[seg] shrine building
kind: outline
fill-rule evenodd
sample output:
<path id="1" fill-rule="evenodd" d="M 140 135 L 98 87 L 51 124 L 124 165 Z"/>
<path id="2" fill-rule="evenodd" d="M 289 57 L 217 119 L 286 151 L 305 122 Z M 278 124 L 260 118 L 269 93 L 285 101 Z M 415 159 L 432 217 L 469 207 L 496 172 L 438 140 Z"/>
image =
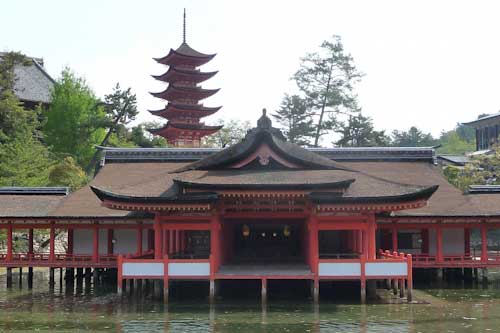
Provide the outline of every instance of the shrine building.
<path id="1" fill-rule="evenodd" d="M 26 267 L 32 279 L 33 267 L 50 267 L 50 283 L 54 285 L 56 268 L 70 281 L 75 277 L 105 272 L 117 277 L 117 289 L 120 294 L 130 282 L 153 281 L 167 301 L 172 282 L 203 281 L 207 284 L 207 296 L 215 297 L 220 281 L 237 280 L 259 280 L 262 299 L 266 299 L 269 281 L 298 280 L 310 281 L 312 299 L 318 300 L 323 284 L 338 281 L 351 281 L 359 286 L 359 300 L 365 301 L 367 291 L 377 282 L 388 282 L 410 301 L 414 271 L 453 268 L 470 271 L 500 266 L 500 258 L 488 249 L 488 233 L 500 227 L 499 195 L 484 188 L 477 188 L 465 194 L 448 183 L 442 174 L 433 147 L 305 148 L 288 142 L 264 111 L 257 123 L 238 144 L 222 149 L 200 147 L 202 138 L 217 131 L 221 127 L 204 125 L 199 119 L 219 111 L 219 107 L 206 107 L 198 102 L 218 91 L 203 89 L 197 85 L 213 76 L 216 72 L 201 72 L 198 68 L 214 57 L 191 49 L 184 39 L 182 45 L 156 61 L 171 67 L 155 78 L 169 84 L 165 91 L 153 95 L 167 101 L 165 108 L 151 113 L 169 120 L 165 126 L 151 132 L 167 138 L 171 148 L 101 148 L 102 158 L 99 169 L 89 185 L 69 194 L 65 188 L 0 188 L 0 231 L 6 233 L 6 251 L 0 254 L 0 267 L 7 267 L 7 284 L 12 286 L 12 269 Z M 49 230 L 49 247 L 36 249 L 33 245 L 35 230 Z M 28 251 L 18 252 L 14 245 L 25 234 Z M 62 249 L 55 246 L 61 238 L 66 245 Z"/>

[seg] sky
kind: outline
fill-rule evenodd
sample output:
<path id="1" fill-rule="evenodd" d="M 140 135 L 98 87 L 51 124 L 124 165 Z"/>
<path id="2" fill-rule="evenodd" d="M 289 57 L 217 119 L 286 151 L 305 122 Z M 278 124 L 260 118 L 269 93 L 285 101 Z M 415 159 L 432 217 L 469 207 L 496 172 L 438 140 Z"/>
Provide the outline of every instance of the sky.
<path id="1" fill-rule="evenodd" d="M 3 2 L 0 11 L 0 51 L 20 51 L 29 56 L 42 57 L 48 72 L 56 79 L 64 67 L 69 67 L 79 75 L 84 77 L 98 96 L 103 97 L 119 82 L 122 87 L 130 87 L 138 95 L 139 122 L 159 119 L 146 111 L 162 108 L 163 102 L 148 93 L 164 90 L 164 84 L 153 79 L 150 75 L 163 73 L 166 69 L 151 58 L 165 56 L 171 48 L 177 48 L 182 42 L 182 9 L 187 9 L 187 42 L 195 49 L 204 53 L 217 53 L 216 57 L 201 69 L 220 71 L 215 77 L 203 83 L 203 88 L 222 88 L 217 94 L 204 101 L 205 106 L 224 106 L 218 113 L 205 119 L 208 124 L 220 118 L 247 120 L 254 124 L 265 107 L 270 112 L 277 109 L 285 93 L 293 93 L 296 88 L 290 78 L 299 67 L 301 56 L 317 50 L 322 41 L 340 34 L 346 51 L 351 54 L 357 67 L 365 75 L 356 88 L 363 114 L 372 118 L 377 130 L 403 130 L 416 126 L 436 136 L 443 130 L 452 129 L 457 123 L 473 120 L 481 113 L 494 113 L 500 111 L 500 19 L 500 1 L 354 1 L 277 1 L 144 0 L 140 1 L 122 0 L 56 0 L 36 1 L 20 0 Z"/>

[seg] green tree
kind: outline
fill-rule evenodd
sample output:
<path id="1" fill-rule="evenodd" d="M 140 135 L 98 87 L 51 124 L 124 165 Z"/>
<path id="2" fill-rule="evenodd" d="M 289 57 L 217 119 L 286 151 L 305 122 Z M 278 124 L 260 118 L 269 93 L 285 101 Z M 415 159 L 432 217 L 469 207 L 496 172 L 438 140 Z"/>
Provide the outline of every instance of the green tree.
<path id="1" fill-rule="evenodd" d="M 52 96 L 52 103 L 45 115 L 47 120 L 43 130 L 46 142 L 49 146 L 52 152 L 65 156 L 72 155 L 80 166 L 86 167 L 90 161 L 95 151 L 95 146 L 101 143 L 105 135 L 105 129 L 106 121 L 104 109 L 101 103 L 86 83 L 84 79 L 77 76 L 67 68 L 63 70 L 60 80 L 56 82 Z"/>
<path id="2" fill-rule="evenodd" d="M 441 154 L 463 154 L 467 152 L 473 152 L 475 149 L 475 145 L 474 141 L 469 141 L 469 142 L 465 140 L 458 134 L 457 130 L 452 130 L 447 132 L 443 132 L 440 137 L 439 140 L 440 147 L 438 148 L 437 152 Z"/>
<path id="3" fill-rule="evenodd" d="M 284 127 L 284 135 L 290 142 L 304 146 L 310 146 L 310 138 L 314 136 L 315 130 L 313 124 L 313 116 L 308 106 L 307 100 L 297 95 L 291 95 L 285 94 L 279 109 L 272 115 L 277 121 L 281 125 Z"/>
<path id="4" fill-rule="evenodd" d="M 224 148 L 239 142 L 246 134 L 251 127 L 250 123 L 247 121 L 242 122 L 234 119 L 230 120 L 227 122 L 222 119 L 216 121 L 216 125 L 223 125 L 222 129 L 211 135 L 203 138 L 202 145 L 206 147 L 220 148 Z"/>
<path id="5" fill-rule="evenodd" d="M 345 53 L 343 45 L 339 36 L 333 36 L 332 40 L 325 41 L 321 44 L 319 52 L 307 54 L 301 61 L 300 69 L 295 74 L 293 78 L 301 92 L 305 95 L 312 109 L 317 117 L 317 121 L 315 125 L 314 146 L 317 147 L 321 136 L 332 130 L 332 125 L 336 120 L 339 114 L 353 115 L 359 111 L 357 104 L 357 97 L 354 92 L 354 84 L 358 82 L 363 74 L 358 71 L 354 65 L 352 56 Z M 325 115 L 329 115 L 327 120 Z"/>
<path id="6" fill-rule="evenodd" d="M 399 147 L 413 147 L 432 146 L 436 146 L 437 142 L 430 133 L 425 133 L 413 125 L 408 131 L 402 131 L 394 130 L 392 133 L 393 145 Z"/>
<path id="7" fill-rule="evenodd" d="M 334 144 L 344 147 L 362 147 L 385 146 L 390 146 L 390 138 L 386 135 L 384 131 L 375 131 L 373 125 L 371 117 L 365 117 L 360 114 L 358 115 L 350 116 L 347 122 L 339 122 L 336 127 L 335 132 L 339 133 L 342 137 Z"/>
<path id="8" fill-rule="evenodd" d="M 40 107 L 33 111 L 24 109 L 14 93 L 13 89 L 15 82 L 14 67 L 32 65 L 23 54 L 12 52 L 4 54 L 0 62 L 0 186 L 42 186 L 46 184 L 48 176 L 48 169 L 52 163 L 48 150 L 39 140 L 40 134 L 37 129 L 41 126 L 38 119 Z"/>
<path id="9" fill-rule="evenodd" d="M 131 92 L 131 88 L 124 90 L 121 89 L 119 83 L 117 83 L 111 94 L 106 95 L 104 100 L 106 115 L 106 122 L 107 132 L 99 146 L 106 146 L 111 136 L 119 129 L 124 130 L 126 124 L 135 119 L 138 113 L 137 106 L 136 95 Z M 88 173 L 94 168 L 99 156 L 99 151 L 95 150 L 93 155 L 86 169 Z"/>
<path id="10" fill-rule="evenodd" d="M 131 142 L 133 142 L 136 146 L 146 148 L 163 147 L 167 146 L 166 140 L 162 137 L 154 136 L 150 134 L 145 131 L 145 124 L 141 124 L 136 126 L 131 129 L 130 138 Z M 151 128 L 153 127 L 148 127 Z"/>
<path id="11" fill-rule="evenodd" d="M 84 186 L 88 181 L 87 176 L 85 172 L 76 162 L 71 156 L 66 156 L 63 160 L 56 164 L 51 167 L 48 176 L 48 186 L 67 186 L 71 188 L 71 190 L 75 190 Z"/>

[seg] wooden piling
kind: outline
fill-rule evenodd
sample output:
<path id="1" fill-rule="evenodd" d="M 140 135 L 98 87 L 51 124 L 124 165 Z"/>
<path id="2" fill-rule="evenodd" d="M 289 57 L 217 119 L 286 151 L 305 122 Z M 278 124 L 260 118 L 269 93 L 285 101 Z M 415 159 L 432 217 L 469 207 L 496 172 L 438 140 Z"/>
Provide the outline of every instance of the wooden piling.
<path id="1" fill-rule="evenodd" d="M 23 272 L 23 268 L 21 267 L 19 267 L 19 288 L 22 288 L 22 282 Z"/>
<path id="2" fill-rule="evenodd" d="M 55 284 L 55 268 L 50 267 L 49 270 L 49 284 L 50 288 L 53 288 Z"/>
<path id="3" fill-rule="evenodd" d="M 6 280 L 7 288 L 12 288 L 12 269 L 11 267 L 7 267 L 6 272 Z"/>
<path id="4" fill-rule="evenodd" d="M 33 287 L 33 267 L 29 266 L 31 267 L 28 267 L 28 289 L 32 289 Z"/>
<path id="5" fill-rule="evenodd" d="M 262 278 L 261 281 L 261 299 L 262 303 L 266 303 L 267 301 L 267 280 L 266 278 Z"/>

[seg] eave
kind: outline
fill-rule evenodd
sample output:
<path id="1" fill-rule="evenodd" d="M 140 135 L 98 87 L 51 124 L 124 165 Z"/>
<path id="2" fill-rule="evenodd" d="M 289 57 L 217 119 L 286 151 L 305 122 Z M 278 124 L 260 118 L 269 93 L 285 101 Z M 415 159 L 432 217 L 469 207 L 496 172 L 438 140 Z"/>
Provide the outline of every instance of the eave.
<path id="1" fill-rule="evenodd" d="M 190 99 L 198 101 L 210 97 L 216 93 L 221 89 L 205 89 L 196 87 L 196 88 L 185 87 L 181 87 L 171 84 L 170 84 L 167 89 L 161 92 L 155 93 L 150 93 L 155 97 L 163 99 L 169 101 L 183 99 Z"/>
<path id="2" fill-rule="evenodd" d="M 317 183 L 313 184 L 309 183 L 283 184 L 241 184 L 234 183 L 228 184 L 215 184 L 191 182 L 177 179 L 172 180 L 181 188 L 189 189 L 212 190 L 302 190 L 325 189 L 344 189 L 350 186 L 355 180 L 351 179 L 333 182 Z M 332 195 L 337 194 L 339 192 L 328 192 Z"/>
<path id="3" fill-rule="evenodd" d="M 170 83 L 178 81 L 185 81 L 197 83 L 200 83 L 209 79 L 219 72 L 218 71 L 208 72 L 202 72 L 195 70 L 187 70 L 179 69 L 175 67 L 170 67 L 168 71 L 163 74 L 159 75 L 152 75 L 152 77 L 156 79 L 161 81 Z"/>

